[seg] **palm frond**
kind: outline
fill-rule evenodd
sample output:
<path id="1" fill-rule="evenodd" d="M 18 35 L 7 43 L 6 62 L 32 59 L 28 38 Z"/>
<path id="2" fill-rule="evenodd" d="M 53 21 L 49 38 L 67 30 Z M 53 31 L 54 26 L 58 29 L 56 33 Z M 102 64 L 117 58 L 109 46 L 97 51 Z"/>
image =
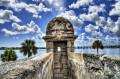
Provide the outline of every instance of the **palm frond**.
<path id="1" fill-rule="evenodd" d="M 5 50 L 3 55 L 2 53 L 1 55 L 1 59 L 3 62 L 8 61 L 15 61 L 17 59 L 17 55 L 15 51 L 10 49 L 11 50 Z"/>
<path id="2" fill-rule="evenodd" d="M 92 44 L 92 46 L 93 49 L 97 48 L 97 53 L 99 48 L 101 49 L 104 49 L 104 47 L 101 41 L 97 40 L 93 42 L 95 43 Z"/>
<path id="3" fill-rule="evenodd" d="M 25 40 L 25 42 L 21 44 L 22 46 L 20 52 L 23 52 L 23 56 L 24 54 L 26 56 L 28 53 L 28 57 L 32 56 L 32 53 L 35 54 L 37 53 L 37 47 L 35 45 L 36 42 L 33 40 Z"/>

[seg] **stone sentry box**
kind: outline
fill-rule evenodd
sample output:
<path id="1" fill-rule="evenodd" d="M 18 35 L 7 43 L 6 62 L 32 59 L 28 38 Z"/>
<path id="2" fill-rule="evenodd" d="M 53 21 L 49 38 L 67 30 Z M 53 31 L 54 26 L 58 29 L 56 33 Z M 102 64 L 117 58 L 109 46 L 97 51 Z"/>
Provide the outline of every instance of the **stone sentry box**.
<path id="1" fill-rule="evenodd" d="M 74 40 L 79 36 L 75 35 L 74 34 L 74 29 L 70 21 L 69 21 L 65 18 L 61 17 L 57 17 L 53 19 L 48 23 L 46 30 L 46 36 L 43 37 L 44 41 L 45 39 L 47 49 L 47 53 L 55 51 L 54 50 L 54 42 L 59 41 L 66 41 L 67 43 L 67 52 L 74 52 Z"/>
<path id="2" fill-rule="evenodd" d="M 35 79 L 36 77 L 42 79 L 77 79 L 70 76 L 75 74 L 71 74 L 72 71 L 70 71 L 71 69 L 69 65 L 68 57 L 68 53 L 72 52 L 73 54 L 74 50 L 74 40 L 79 36 L 75 35 L 74 34 L 74 30 L 72 24 L 66 19 L 62 17 L 57 17 L 53 19 L 48 23 L 46 31 L 46 36 L 43 37 L 43 38 L 46 42 L 47 51 L 48 53 L 51 52 L 50 54 L 43 55 L 43 59 L 41 59 L 41 56 L 39 57 L 22 60 L 14 62 L 9 62 L 12 63 L 8 65 L 11 66 L 8 68 L 8 66 L 2 67 L 0 70 L 2 69 L 3 71 L 2 74 L 3 78 L 5 76 L 6 78 L 4 79 L 14 79 L 9 77 L 16 77 L 22 79 L 26 78 L 27 79 L 33 78 Z M 15 68 L 11 69 L 14 64 L 15 66 Z M 47 64 L 46 61 L 49 59 L 50 59 Z M 8 63 L 3 63 L 5 64 L 0 64 L 3 65 L 3 66 Z M 51 59 L 50 55 L 51 56 L 52 54 L 52 59 Z M 22 64 L 22 63 L 27 63 L 23 65 Z M 8 69 L 7 70 L 3 70 L 4 69 Z M 18 71 L 17 72 L 17 73 L 14 72 Z M 37 69 L 38 71 L 35 70 Z M 1 77 L 1 72 L 0 75 Z M 51 77 L 53 78 L 48 78 Z M 58 46 L 58 50 L 57 48 Z M 66 49 L 63 49 L 64 48 Z M 59 50 L 60 49 L 62 50 Z M 54 72 L 51 72 L 52 71 Z"/>
<path id="3" fill-rule="evenodd" d="M 69 71 L 70 68 L 68 60 L 68 51 L 69 53 L 72 52 L 73 54 L 74 50 L 74 40 L 79 36 L 75 35 L 74 34 L 74 30 L 72 24 L 66 19 L 62 17 L 57 17 L 53 19 L 48 23 L 46 31 L 46 36 L 45 36 L 42 38 L 46 41 L 47 53 L 52 52 L 53 54 L 53 79 L 72 79 L 74 78 L 70 76 L 71 73 Z"/>

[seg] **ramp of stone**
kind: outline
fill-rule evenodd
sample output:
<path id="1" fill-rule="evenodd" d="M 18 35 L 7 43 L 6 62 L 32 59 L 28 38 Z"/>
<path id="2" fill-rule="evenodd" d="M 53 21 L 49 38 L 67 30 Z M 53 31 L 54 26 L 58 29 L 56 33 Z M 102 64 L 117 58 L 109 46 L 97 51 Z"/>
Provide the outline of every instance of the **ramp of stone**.
<path id="1" fill-rule="evenodd" d="M 60 42 L 54 42 L 54 47 L 55 45 L 54 50 L 54 65 L 53 68 L 54 66 L 53 70 L 54 68 L 53 72 L 54 70 L 53 74 L 53 78 L 56 79 L 70 79 L 68 75 L 68 58 L 67 53 L 66 42 L 64 41 Z"/>

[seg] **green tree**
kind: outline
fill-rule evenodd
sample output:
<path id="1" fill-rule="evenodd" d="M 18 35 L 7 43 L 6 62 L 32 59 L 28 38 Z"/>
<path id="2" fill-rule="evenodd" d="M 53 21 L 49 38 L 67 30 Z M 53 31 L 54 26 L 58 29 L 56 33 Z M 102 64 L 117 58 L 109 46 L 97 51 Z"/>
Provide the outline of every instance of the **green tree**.
<path id="1" fill-rule="evenodd" d="M 92 44 L 92 46 L 93 49 L 97 48 L 97 55 L 98 53 L 98 49 L 101 48 L 99 49 L 104 49 L 104 47 L 101 41 L 97 40 L 93 42 L 95 43 Z"/>
<path id="2" fill-rule="evenodd" d="M 1 59 L 3 62 L 8 61 L 13 61 L 17 60 L 18 56 L 17 58 L 17 55 L 15 51 L 10 49 L 11 50 L 6 50 L 3 52 L 5 53 L 0 55 Z"/>
<path id="3" fill-rule="evenodd" d="M 25 42 L 21 43 L 22 47 L 21 46 L 20 52 L 24 54 L 22 55 L 26 56 L 28 53 L 28 58 L 33 55 L 32 54 L 34 54 L 34 55 L 37 54 L 37 49 L 38 49 L 35 45 L 36 42 L 33 40 L 25 40 Z"/>

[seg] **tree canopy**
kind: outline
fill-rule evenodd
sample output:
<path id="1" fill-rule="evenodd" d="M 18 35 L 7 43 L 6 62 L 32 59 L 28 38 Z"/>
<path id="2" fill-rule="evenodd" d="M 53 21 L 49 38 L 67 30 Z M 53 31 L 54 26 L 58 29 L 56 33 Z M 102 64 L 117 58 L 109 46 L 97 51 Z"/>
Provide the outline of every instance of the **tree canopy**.
<path id="1" fill-rule="evenodd" d="M 101 41 L 97 40 L 95 40 L 92 45 L 92 48 L 95 49 L 97 48 L 97 54 L 98 52 L 99 47 L 100 49 L 104 49 L 104 47 Z"/>
<path id="2" fill-rule="evenodd" d="M 8 61 L 13 61 L 17 60 L 18 56 L 17 58 L 17 55 L 15 51 L 10 49 L 11 50 L 6 50 L 3 52 L 5 53 L 0 55 L 1 59 L 3 62 Z"/>
<path id="3" fill-rule="evenodd" d="M 21 43 L 22 47 L 21 46 L 20 52 L 24 54 L 22 55 L 26 56 L 28 53 L 28 57 L 32 56 L 33 53 L 34 55 L 37 54 L 37 47 L 35 45 L 36 42 L 33 40 L 25 40 L 25 42 Z"/>

